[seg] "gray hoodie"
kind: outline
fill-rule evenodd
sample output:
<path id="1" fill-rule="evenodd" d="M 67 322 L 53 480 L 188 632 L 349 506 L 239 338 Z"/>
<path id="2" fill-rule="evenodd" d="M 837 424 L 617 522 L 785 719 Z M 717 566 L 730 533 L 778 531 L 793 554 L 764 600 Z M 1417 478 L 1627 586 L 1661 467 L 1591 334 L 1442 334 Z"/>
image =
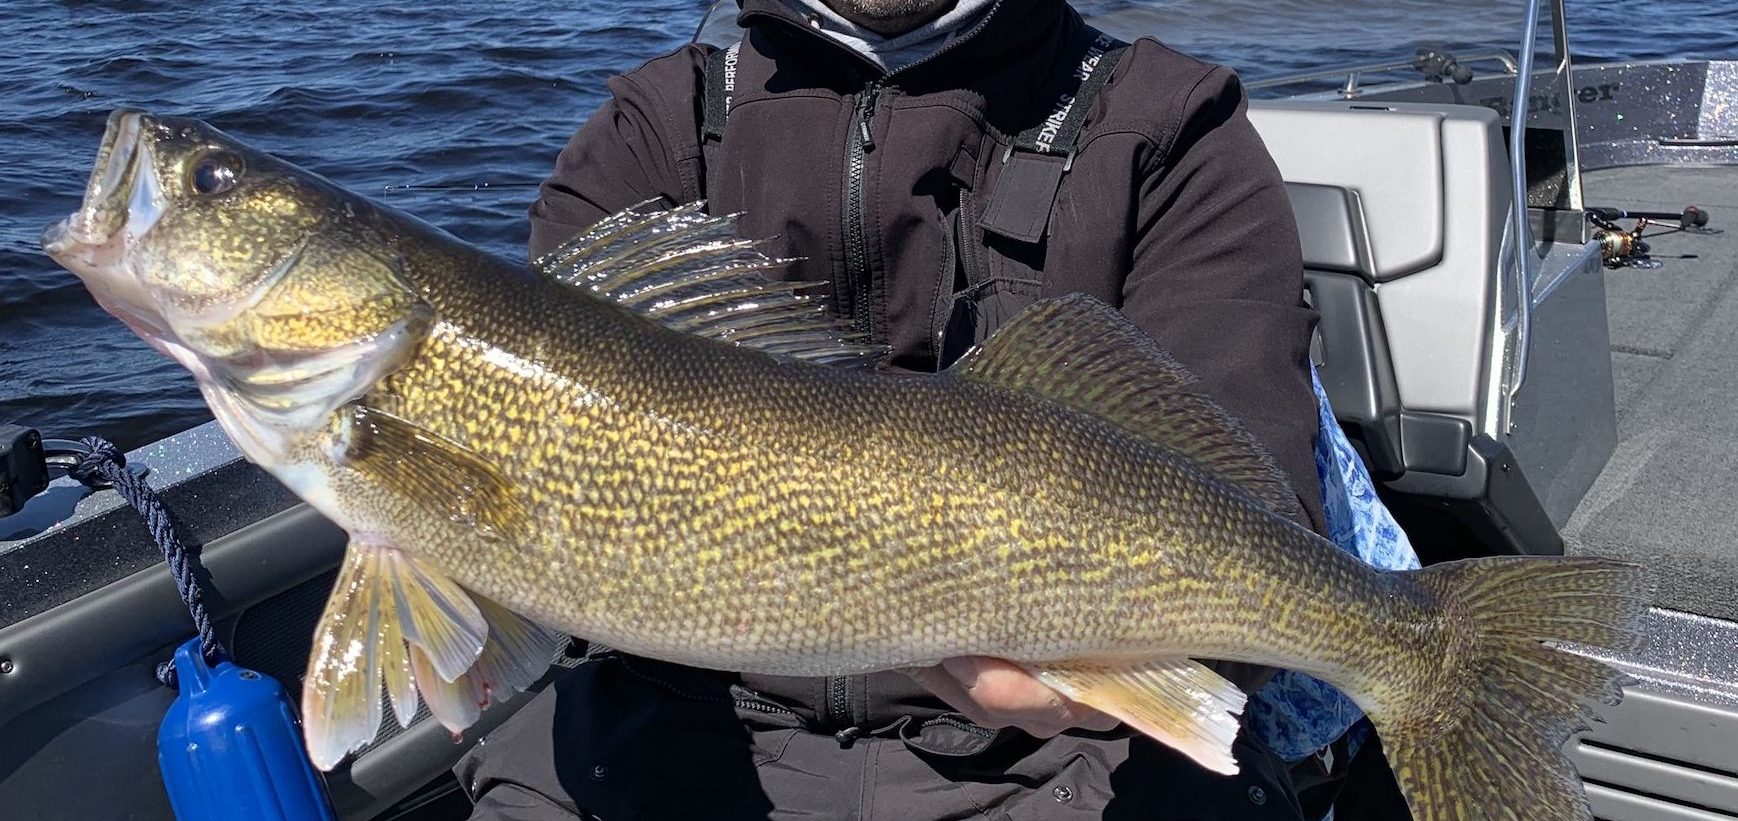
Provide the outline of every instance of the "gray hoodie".
<path id="1" fill-rule="evenodd" d="M 783 0 L 791 9 L 804 16 L 811 25 L 890 72 L 911 64 L 936 52 L 953 39 L 966 33 L 985 16 L 996 0 L 957 0 L 953 7 L 934 20 L 902 34 L 886 36 L 847 20 L 829 7 L 824 0 Z"/>

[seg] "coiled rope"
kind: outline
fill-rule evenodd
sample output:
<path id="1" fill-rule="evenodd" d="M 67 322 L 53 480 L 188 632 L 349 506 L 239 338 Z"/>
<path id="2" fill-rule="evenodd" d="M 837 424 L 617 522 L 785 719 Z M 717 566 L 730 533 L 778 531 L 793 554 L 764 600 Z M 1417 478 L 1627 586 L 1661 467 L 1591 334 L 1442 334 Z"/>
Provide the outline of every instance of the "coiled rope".
<path id="1" fill-rule="evenodd" d="M 203 591 L 199 579 L 202 569 L 197 553 L 187 547 L 157 492 L 138 475 L 126 469 L 125 457 L 114 444 L 100 437 L 86 437 L 79 441 L 88 449 L 67 472 L 72 478 L 92 488 L 110 485 L 138 512 L 163 555 L 176 584 L 177 590 L 197 629 L 206 662 L 215 664 L 224 654 L 203 601 Z M 176 686 L 176 677 L 172 661 L 159 662 L 156 671 L 157 678 L 167 686 Z"/>

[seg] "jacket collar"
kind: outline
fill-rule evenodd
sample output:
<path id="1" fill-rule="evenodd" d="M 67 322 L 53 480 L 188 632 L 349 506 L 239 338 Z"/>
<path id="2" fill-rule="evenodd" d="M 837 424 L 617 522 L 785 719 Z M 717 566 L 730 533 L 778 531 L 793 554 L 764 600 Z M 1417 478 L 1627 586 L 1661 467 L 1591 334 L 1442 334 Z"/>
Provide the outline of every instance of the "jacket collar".
<path id="1" fill-rule="evenodd" d="M 996 65 L 1029 52 L 1034 42 L 1047 37 L 1062 18 L 1072 13 L 1065 0 L 996 0 L 995 5 L 976 26 L 931 56 L 893 74 L 902 81 L 936 71 L 951 65 L 970 64 L 978 67 Z M 744 28 L 761 30 L 782 41 L 801 43 L 803 48 L 818 51 L 852 66 L 868 78 L 878 79 L 889 75 L 868 59 L 813 28 L 803 16 L 779 0 L 739 0 L 738 24 Z"/>

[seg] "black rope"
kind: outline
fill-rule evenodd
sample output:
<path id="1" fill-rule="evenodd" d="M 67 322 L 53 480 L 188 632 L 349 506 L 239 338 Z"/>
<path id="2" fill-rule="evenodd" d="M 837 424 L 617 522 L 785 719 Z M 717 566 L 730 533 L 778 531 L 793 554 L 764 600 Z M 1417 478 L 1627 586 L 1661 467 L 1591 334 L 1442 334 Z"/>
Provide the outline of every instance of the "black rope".
<path id="1" fill-rule="evenodd" d="M 125 468 L 125 457 L 113 444 L 99 437 L 87 437 L 80 441 L 89 449 L 69 471 L 69 475 L 84 484 L 95 487 L 104 482 L 110 484 L 140 515 L 163 554 L 180 594 L 198 631 L 202 652 L 208 663 L 215 663 L 224 653 L 203 602 L 202 590 L 197 575 L 202 569 L 197 555 L 183 543 L 171 518 L 157 493 L 140 477 Z M 157 666 L 157 676 L 165 685 L 176 686 L 173 662 L 164 661 Z"/>

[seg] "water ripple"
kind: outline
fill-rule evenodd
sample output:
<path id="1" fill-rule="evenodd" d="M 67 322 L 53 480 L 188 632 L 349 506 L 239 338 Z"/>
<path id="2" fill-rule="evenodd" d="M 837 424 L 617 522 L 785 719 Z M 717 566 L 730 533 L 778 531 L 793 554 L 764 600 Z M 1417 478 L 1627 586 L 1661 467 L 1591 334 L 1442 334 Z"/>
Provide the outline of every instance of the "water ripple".
<path id="1" fill-rule="evenodd" d="M 526 237 L 525 210 L 563 142 L 604 97 L 603 79 L 685 42 L 706 7 L 706 0 L 642 0 L 629 4 L 440 0 L 386 6 L 338 0 L 236 0 L 190 3 L 173 0 L 42 0 L 6 3 L 7 46 L 0 53 L 0 282 L 0 422 L 22 420 L 56 434 L 100 433 L 130 447 L 203 421 L 206 413 L 188 376 L 97 308 L 75 279 L 42 256 L 37 245 L 42 227 L 75 209 L 108 110 L 126 105 L 199 116 L 234 135 L 502 254 L 520 256 Z M 1353 0 L 1328 6 L 1321 0 L 1085 0 L 1081 8 L 1121 36 L 1149 33 L 1254 76 L 1388 54 L 1408 55 L 1415 44 L 1506 45 L 1519 13 L 1483 14 L 1440 0 Z M 1572 43 L 1587 58 L 1729 57 L 1738 52 L 1738 21 L 1723 0 L 1684 4 L 1650 0 L 1577 0 Z"/>

